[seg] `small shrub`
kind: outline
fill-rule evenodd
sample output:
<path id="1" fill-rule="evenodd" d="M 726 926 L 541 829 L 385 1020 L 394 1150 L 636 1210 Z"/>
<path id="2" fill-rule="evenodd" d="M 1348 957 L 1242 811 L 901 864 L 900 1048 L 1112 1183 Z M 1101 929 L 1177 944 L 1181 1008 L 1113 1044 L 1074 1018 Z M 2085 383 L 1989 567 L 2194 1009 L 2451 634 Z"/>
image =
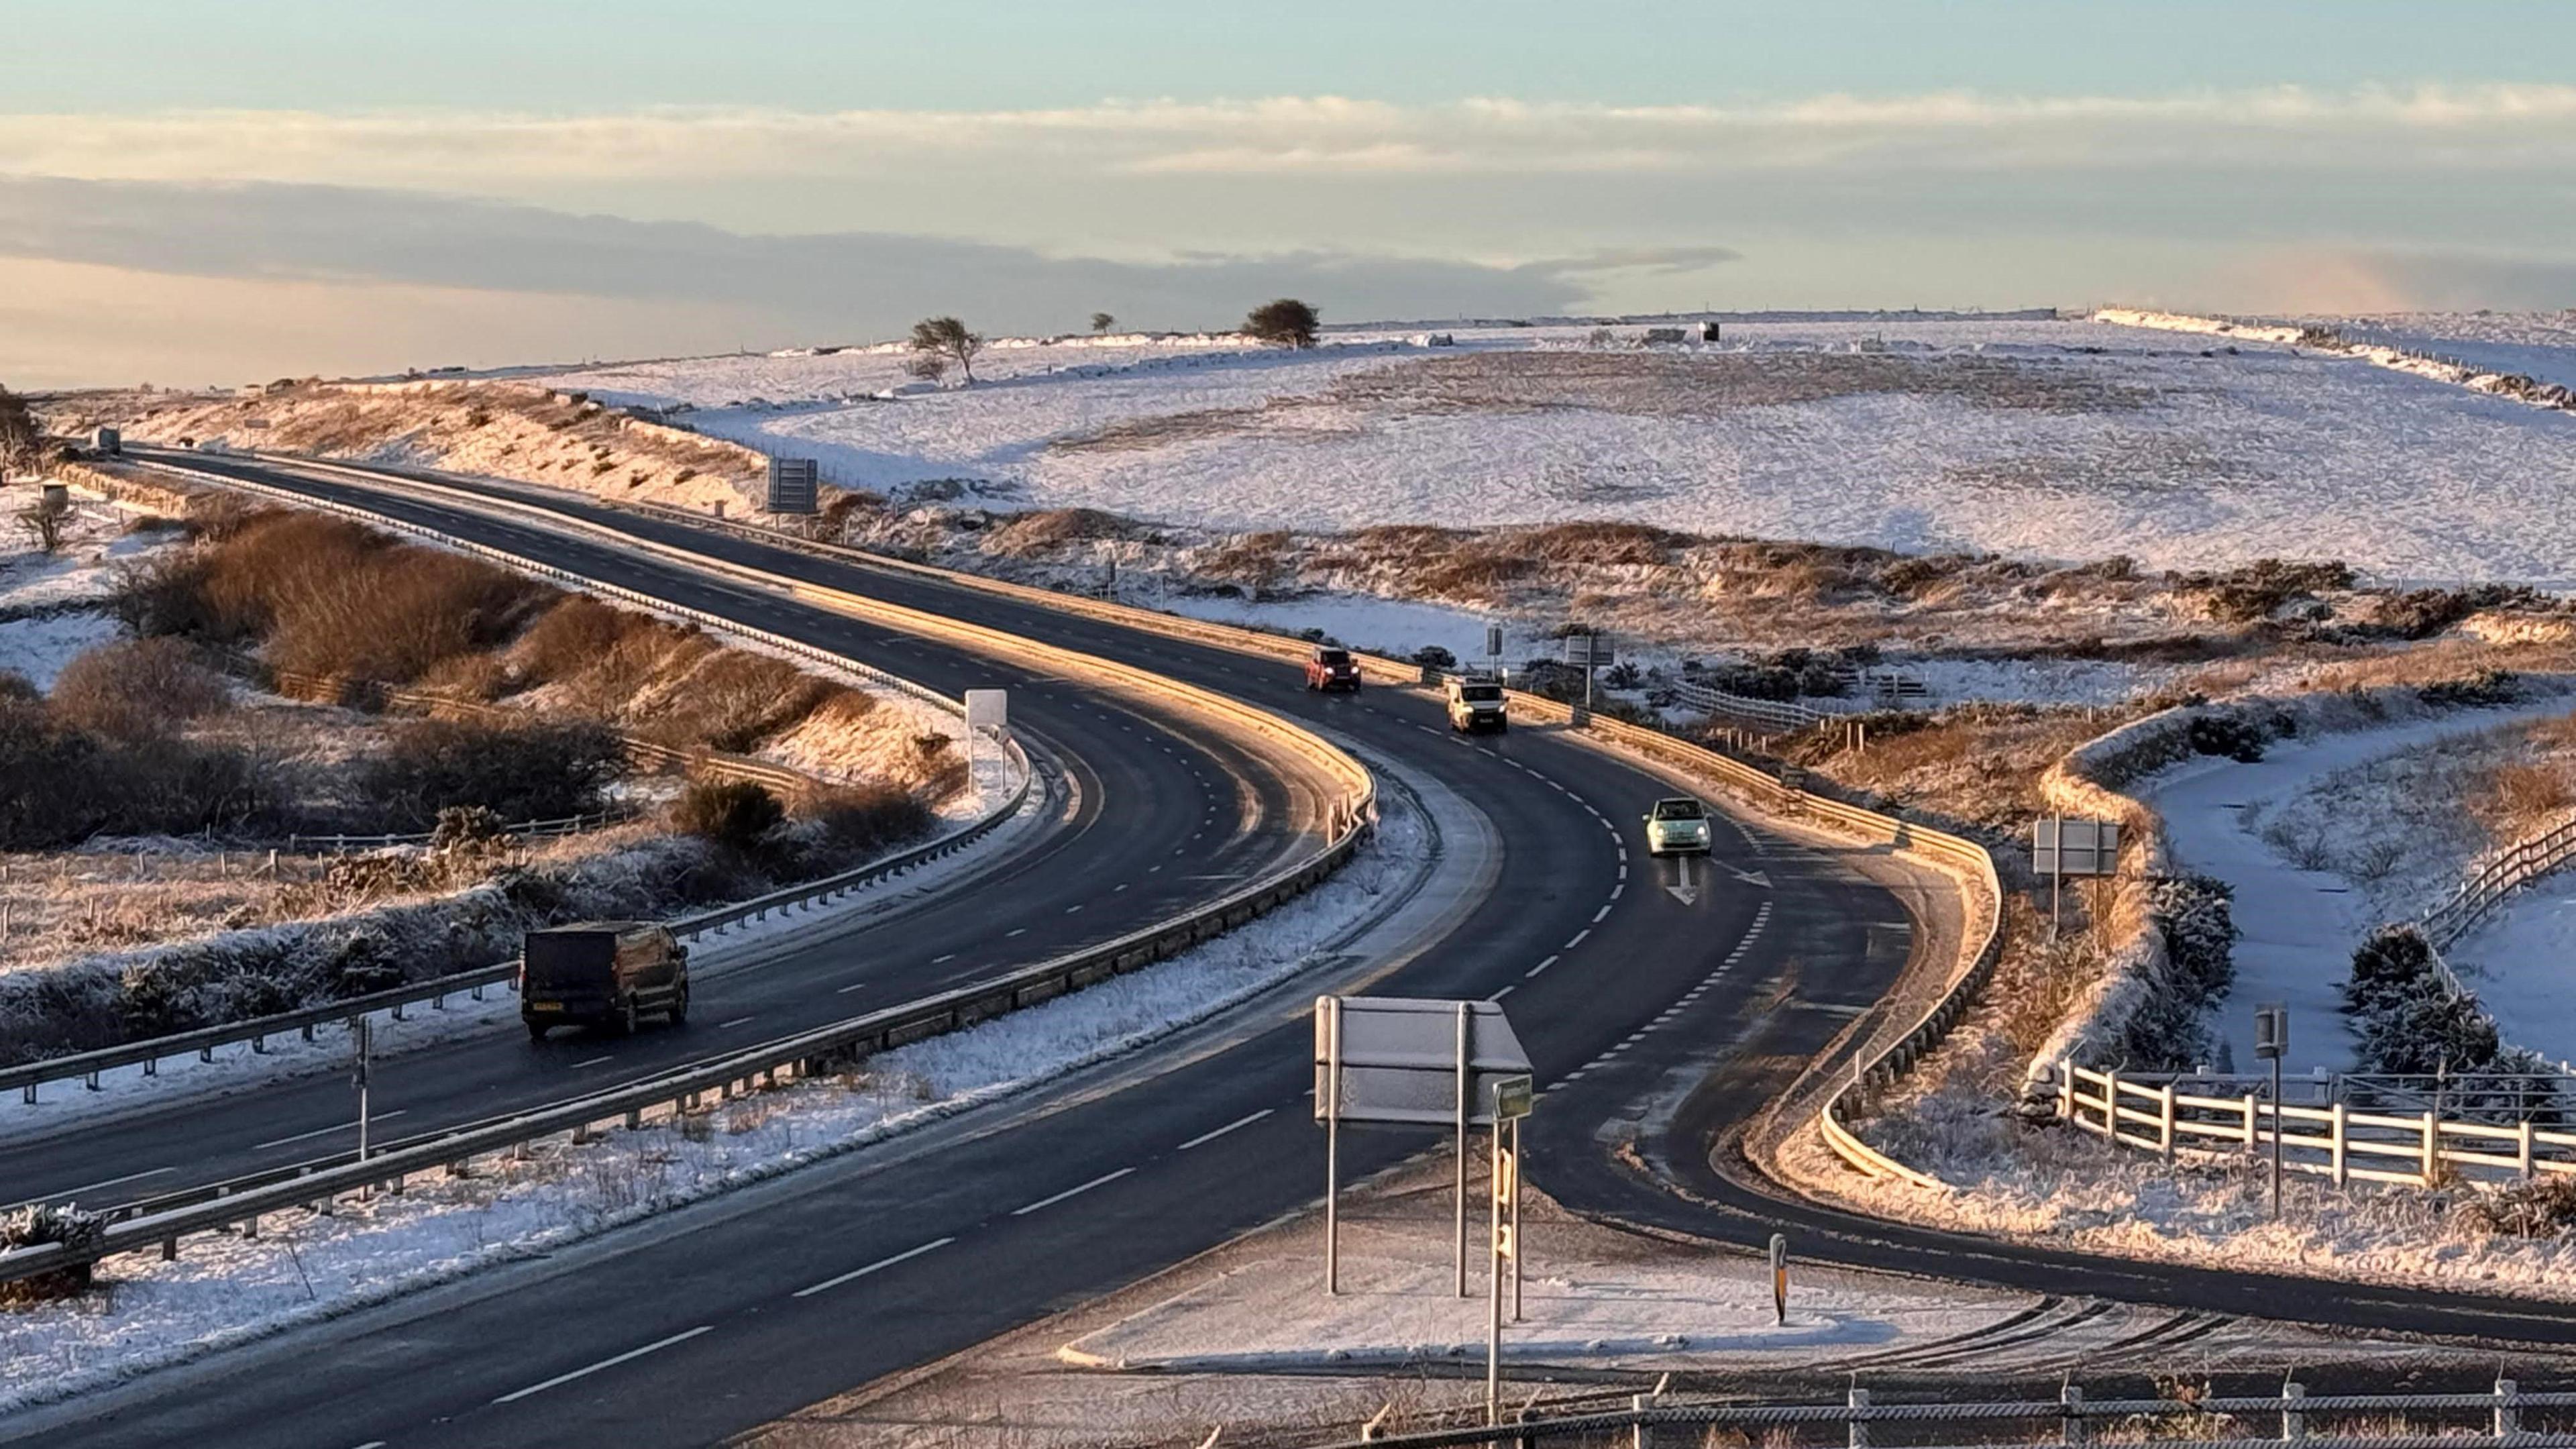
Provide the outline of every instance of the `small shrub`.
<path id="1" fill-rule="evenodd" d="M 1445 670 L 1456 668 L 1458 661 L 1456 656 L 1443 646 L 1427 645 L 1415 651 L 1410 658 L 1413 663 L 1426 667 Z"/>
<path id="2" fill-rule="evenodd" d="M 687 785 L 671 810 L 674 828 L 745 853 L 757 848 L 764 837 L 785 818 L 779 799 L 755 782 L 702 780 Z"/>
<path id="3" fill-rule="evenodd" d="M 459 805 L 443 808 L 438 812 L 429 845 L 433 851 L 443 852 L 473 851 L 508 840 L 507 823 L 498 812 L 482 805 Z"/>
<path id="4" fill-rule="evenodd" d="M 190 721 L 222 709 L 230 697 L 224 680 L 201 662 L 185 644 L 164 636 L 115 641 L 83 652 L 63 668 L 50 695 L 53 712 L 63 722 L 118 740 L 131 741 L 167 737 Z"/>
<path id="5" fill-rule="evenodd" d="M 2187 740 L 2194 753 L 2224 756 L 2243 763 L 2259 762 L 2263 757 L 2268 735 L 2262 729 L 2233 715 L 2207 713 L 2194 716 L 2188 728 Z"/>
<path id="6" fill-rule="evenodd" d="M 0 1252 L 56 1244 L 85 1251 L 103 1243 L 109 1219 L 103 1214 L 86 1212 L 70 1205 L 34 1204 L 0 1218 Z M 93 1264 L 81 1264 L 53 1272 L 0 1283 L 0 1304 L 15 1305 L 59 1300 L 78 1296 L 90 1287 L 94 1279 Z"/>
<path id="7" fill-rule="evenodd" d="M 2439 708 L 2479 708 L 2500 706 L 2515 701 L 2521 694 L 2519 676 L 2512 671 L 2490 668 L 2468 679 L 2440 681 L 2420 687 L 2417 694 L 2426 704 Z"/>
<path id="8" fill-rule="evenodd" d="M 2524 1238 L 2555 1238 L 2565 1236 L 2576 1224 L 2576 1178 L 2557 1176 L 2471 1194 L 2457 1209 L 2458 1219 L 2477 1230 L 2492 1234 Z"/>

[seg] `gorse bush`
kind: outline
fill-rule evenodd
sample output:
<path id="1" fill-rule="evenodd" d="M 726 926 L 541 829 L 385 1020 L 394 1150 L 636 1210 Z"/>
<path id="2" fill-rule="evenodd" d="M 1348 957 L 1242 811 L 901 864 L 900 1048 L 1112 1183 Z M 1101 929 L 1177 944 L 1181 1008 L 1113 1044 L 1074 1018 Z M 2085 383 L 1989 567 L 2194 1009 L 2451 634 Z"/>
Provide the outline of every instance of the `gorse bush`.
<path id="1" fill-rule="evenodd" d="M 432 828 L 443 810 L 477 806 L 507 821 L 565 817 L 599 810 L 605 789 L 626 775 L 629 766 L 623 742 L 607 727 L 587 722 L 534 722 L 511 726 L 433 719 L 405 725 L 396 732 L 388 749 L 361 769 L 363 788 L 393 815 L 419 828 Z"/>
<path id="2" fill-rule="evenodd" d="M 754 851 L 768 833 L 784 819 L 785 811 L 776 797 L 760 785 L 747 781 L 701 780 L 692 781 L 673 805 L 672 824 L 681 831 L 742 852 Z"/>
<path id="3" fill-rule="evenodd" d="M 926 804 L 911 792 L 885 784 L 840 788 L 819 792 L 798 804 L 796 817 L 820 823 L 827 838 L 846 851 L 873 853 L 898 847 L 928 836 L 937 818 Z"/>

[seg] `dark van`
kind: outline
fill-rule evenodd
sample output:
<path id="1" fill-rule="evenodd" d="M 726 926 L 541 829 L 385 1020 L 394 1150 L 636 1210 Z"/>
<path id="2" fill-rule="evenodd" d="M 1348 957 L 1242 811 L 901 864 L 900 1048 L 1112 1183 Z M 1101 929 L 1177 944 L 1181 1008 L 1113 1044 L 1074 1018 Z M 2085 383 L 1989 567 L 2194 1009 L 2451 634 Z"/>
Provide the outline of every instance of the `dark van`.
<path id="1" fill-rule="evenodd" d="M 660 1013 L 675 1026 L 685 1021 L 689 992 L 686 950 L 664 926 L 643 922 L 589 922 L 529 932 L 524 940 L 520 977 L 522 1016 L 533 1039 L 541 1041 L 550 1027 L 561 1024 L 608 1025 L 621 1032 L 633 1032 L 640 1016 Z"/>

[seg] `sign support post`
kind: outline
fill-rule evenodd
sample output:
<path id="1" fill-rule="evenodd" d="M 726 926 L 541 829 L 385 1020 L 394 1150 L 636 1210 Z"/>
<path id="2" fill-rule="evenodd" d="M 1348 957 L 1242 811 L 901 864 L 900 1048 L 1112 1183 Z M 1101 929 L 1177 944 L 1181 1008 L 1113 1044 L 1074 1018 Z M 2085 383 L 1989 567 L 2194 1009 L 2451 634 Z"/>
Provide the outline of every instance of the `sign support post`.
<path id="1" fill-rule="evenodd" d="M 1530 1113 L 1535 1097 L 1533 1078 L 1525 1074 L 1494 1080 L 1491 1085 L 1490 1116 L 1489 1236 L 1486 1392 L 1488 1424 L 1500 1424 L 1500 1357 L 1506 1260 L 1509 1264 L 1513 1322 L 1521 1319 L 1520 1286 L 1523 1245 L 1520 1235 L 1521 1162 L 1519 1136 L 1520 1119 Z"/>
<path id="2" fill-rule="evenodd" d="M 2272 1082 L 2271 1122 L 2272 1132 L 2271 1199 L 2272 1218 L 2276 1222 L 2280 1219 L 2283 1169 L 2282 1062 L 2288 1043 L 2288 1019 L 2285 1002 L 2259 1003 L 2256 1010 L 2256 1055 L 2270 1063 Z"/>
<path id="3" fill-rule="evenodd" d="M 1499 1356 L 1502 1319 L 1502 1292 L 1505 1243 L 1502 1219 L 1505 1195 L 1512 1192 L 1506 1176 L 1516 1168 L 1504 1151 L 1505 1129 L 1499 1120 L 1490 1133 L 1489 1253 L 1486 1388 L 1488 1424 L 1499 1424 L 1500 1402 Z"/>
<path id="4" fill-rule="evenodd" d="M 1453 1235 L 1457 1297 L 1467 1297 L 1466 1230 L 1469 1125 L 1472 1103 L 1471 1026 L 1470 1005 L 1462 1000 L 1456 1007 L 1456 1049 L 1455 1128 L 1456 1136 L 1454 1205 L 1455 1231 Z"/>
<path id="5" fill-rule="evenodd" d="M 1338 1151 L 1340 1124 L 1341 1032 L 1340 1005 L 1338 998 L 1324 997 L 1317 1004 L 1326 1039 L 1327 1061 L 1322 1104 L 1327 1126 L 1327 1192 L 1325 1210 L 1326 1244 L 1326 1284 L 1328 1297 L 1338 1295 Z"/>
<path id="6" fill-rule="evenodd" d="M 353 1080 L 358 1098 L 356 1161 L 364 1164 L 369 1154 L 371 1047 L 371 1020 L 363 1014 L 356 1017 L 354 1033 L 355 1058 Z"/>

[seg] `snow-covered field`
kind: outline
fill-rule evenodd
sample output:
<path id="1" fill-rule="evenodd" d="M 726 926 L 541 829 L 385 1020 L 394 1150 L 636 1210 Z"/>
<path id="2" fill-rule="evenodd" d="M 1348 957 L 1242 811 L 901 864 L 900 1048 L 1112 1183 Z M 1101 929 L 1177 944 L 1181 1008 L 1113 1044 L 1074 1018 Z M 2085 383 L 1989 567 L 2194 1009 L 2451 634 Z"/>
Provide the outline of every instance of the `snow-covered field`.
<path id="1" fill-rule="evenodd" d="M 2152 566 L 2211 568 L 2269 556 L 2340 557 L 2373 574 L 2414 580 L 2515 579 L 2576 586 L 2576 512 L 2557 506 L 2576 463 L 2576 419 L 2420 377 L 2260 343 L 2069 320 L 1730 323 L 1721 345 L 1637 349 L 1625 327 L 1615 348 L 1588 351 L 1579 328 L 1459 330 L 1455 348 L 1420 346 L 1413 334 L 1333 334 L 1312 352 L 1284 353 L 1201 339 L 997 347 L 983 357 L 974 388 L 902 392 L 901 352 L 880 348 L 811 356 L 725 357 L 568 372 L 547 381 L 625 402 L 688 406 L 688 425 L 773 452 L 818 456 L 834 481 L 893 492 L 954 483 L 1033 507 L 1081 506 L 1220 528 L 1339 528 L 1396 521 L 1467 525 L 1613 517 L 1702 532 L 2079 559 L 2125 552 Z"/>
<path id="2" fill-rule="evenodd" d="M 1334 879 L 1265 918 L 1167 962 L 1012 1015 L 872 1058 L 862 1072 L 747 1098 L 718 1108 L 696 1128 L 664 1121 L 580 1147 L 553 1143 L 525 1162 L 486 1162 L 469 1179 L 419 1178 L 405 1194 L 340 1205 L 332 1215 L 285 1214 L 264 1224 L 260 1238 L 201 1237 L 174 1263 L 134 1254 L 107 1265 L 114 1287 L 103 1295 L 0 1314 L 0 1413 L 88 1389 L 547 1249 L 704 1197 L 850 1151 L 1123 1053 L 1250 998 L 1298 973 L 1372 917 L 1425 863 L 1429 825 L 1400 791 L 1386 793 L 1378 839 Z"/>

